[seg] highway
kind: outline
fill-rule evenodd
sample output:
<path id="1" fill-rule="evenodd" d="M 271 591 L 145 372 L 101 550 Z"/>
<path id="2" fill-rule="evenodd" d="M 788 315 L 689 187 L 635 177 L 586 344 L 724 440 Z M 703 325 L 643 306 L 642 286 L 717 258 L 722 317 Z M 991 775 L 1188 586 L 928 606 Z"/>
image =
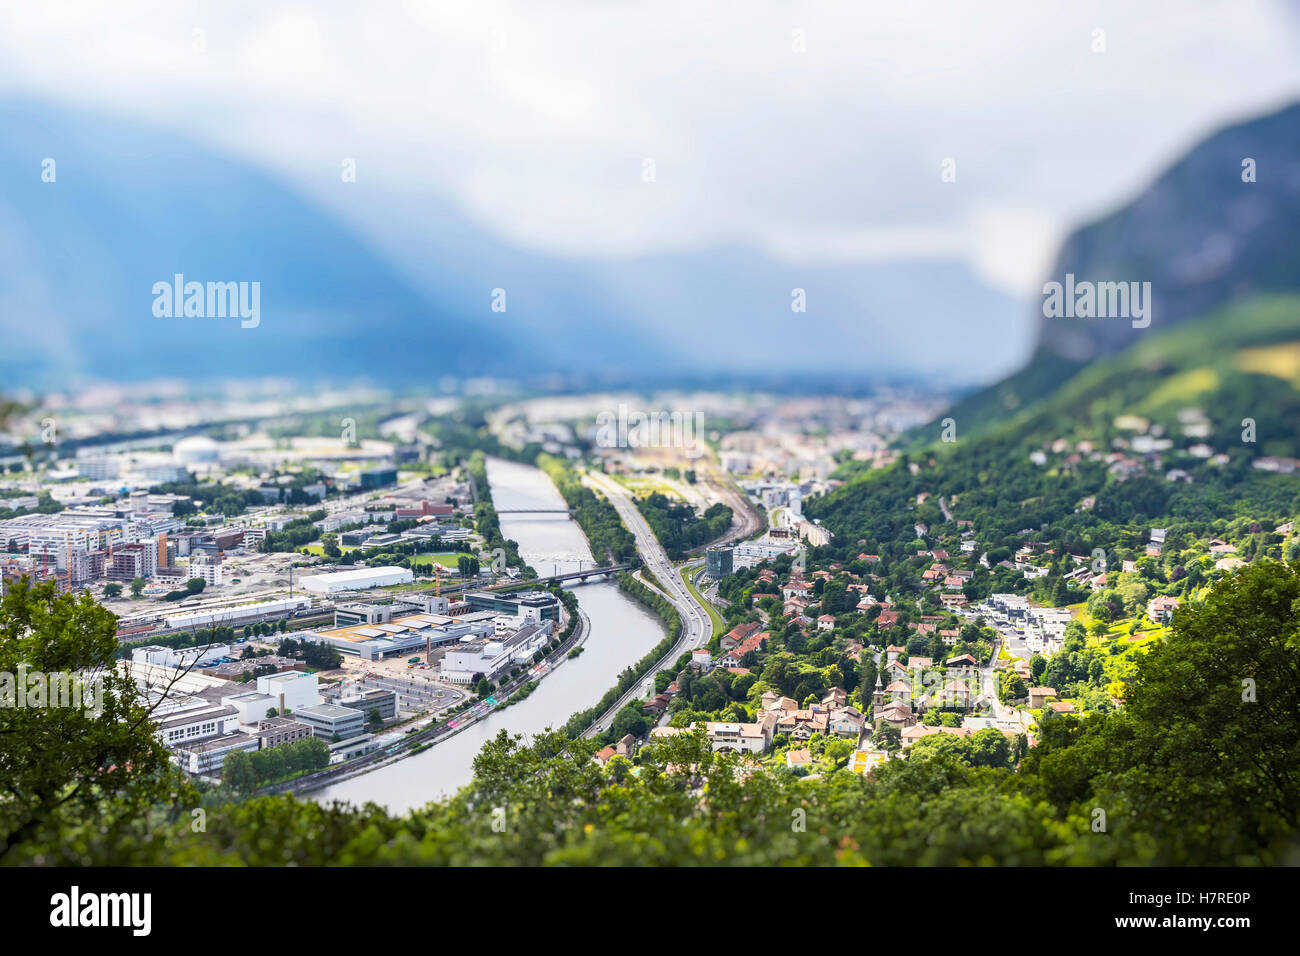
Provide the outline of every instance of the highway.
<path id="1" fill-rule="evenodd" d="M 611 708 L 599 717 L 585 735 L 592 736 L 606 728 L 617 712 L 631 700 L 645 699 L 647 690 L 653 685 L 653 674 L 675 660 L 682 654 L 706 645 L 712 637 L 712 624 L 708 613 L 692 596 L 648 524 L 637 508 L 629 491 L 620 484 L 602 473 L 589 471 L 582 474 L 584 483 L 603 494 L 614 506 L 624 524 L 633 535 L 645 570 L 652 574 L 681 616 L 683 623 L 682 633 L 678 641 L 647 677 L 623 694 Z"/>

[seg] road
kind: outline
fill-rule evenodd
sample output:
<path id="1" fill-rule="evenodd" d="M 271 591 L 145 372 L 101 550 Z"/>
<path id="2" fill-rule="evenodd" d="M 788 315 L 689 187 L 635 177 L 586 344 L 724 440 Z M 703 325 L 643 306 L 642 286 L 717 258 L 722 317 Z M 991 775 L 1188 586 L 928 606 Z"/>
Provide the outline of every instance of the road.
<path id="1" fill-rule="evenodd" d="M 613 505 L 634 539 L 645 570 L 655 578 L 681 616 L 684 625 L 679 640 L 645 679 L 622 695 L 612 707 L 598 718 L 585 735 L 591 737 L 606 727 L 618 711 L 630 701 L 645 698 L 648 687 L 653 686 L 653 674 L 678 658 L 681 654 L 706 645 L 712 637 L 712 624 L 708 613 L 691 594 L 648 524 L 637 508 L 629 491 L 616 481 L 599 472 L 584 472 L 584 483 L 603 494 Z"/>

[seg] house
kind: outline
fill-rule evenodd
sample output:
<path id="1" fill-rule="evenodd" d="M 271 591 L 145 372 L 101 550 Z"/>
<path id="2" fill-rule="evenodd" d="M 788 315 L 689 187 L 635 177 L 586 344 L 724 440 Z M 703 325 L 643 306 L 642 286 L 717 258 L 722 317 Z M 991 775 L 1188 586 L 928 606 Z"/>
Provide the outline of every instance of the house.
<path id="1" fill-rule="evenodd" d="M 731 650 L 759 631 L 762 625 L 758 622 L 746 622 L 736 626 L 720 639 L 720 648 L 724 651 Z"/>
<path id="2" fill-rule="evenodd" d="M 636 740 L 631 734 L 627 734 L 616 743 L 615 750 L 620 755 L 629 758 L 633 756 L 633 752 L 635 748 Z"/>
<path id="3" fill-rule="evenodd" d="M 888 701 L 900 701 L 906 703 L 910 703 L 912 690 L 911 685 L 904 680 L 899 679 L 893 681 L 884 688 L 884 692 Z"/>
<path id="4" fill-rule="evenodd" d="M 786 759 L 787 767 L 793 769 L 797 767 L 810 767 L 813 761 L 811 753 L 805 749 L 789 750 L 786 755 Z"/>
<path id="5" fill-rule="evenodd" d="M 916 723 L 916 719 L 910 707 L 902 702 L 894 702 L 886 705 L 876 712 L 876 730 L 883 725 L 895 726 L 900 731 Z"/>
<path id="6" fill-rule="evenodd" d="M 1177 597 L 1160 595 L 1154 598 L 1147 604 L 1147 615 L 1155 624 L 1168 624 L 1172 618 L 1174 611 L 1181 605 Z"/>
<path id="7" fill-rule="evenodd" d="M 831 713 L 828 723 L 828 731 L 839 736 L 849 737 L 855 739 L 860 737 L 865 724 L 866 717 L 854 707 L 841 707 Z"/>
<path id="8" fill-rule="evenodd" d="M 761 631 L 750 636 L 734 648 L 733 652 L 738 661 L 751 651 L 758 653 L 762 652 L 766 643 L 770 636 L 770 633 L 766 631 Z"/>
<path id="9" fill-rule="evenodd" d="M 966 709 L 970 708 L 972 695 L 969 687 L 962 680 L 950 680 L 943 685 L 941 692 L 941 698 L 944 704 L 958 705 Z"/>
<path id="10" fill-rule="evenodd" d="M 822 631 L 826 631 L 833 630 L 835 626 L 835 619 L 833 615 L 829 614 L 823 614 L 818 617 L 816 621 L 817 630 Z"/>
<path id="11" fill-rule="evenodd" d="M 607 745 L 593 755 L 593 759 L 602 766 L 606 765 L 610 758 L 617 754 L 614 747 Z"/>
<path id="12" fill-rule="evenodd" d="M 772 726 L 770 722 L 766 721 L 751 723 L 721 722 L 709 722 L 705 723 L 706 735 L 714 752 L 728 751 L 742 753 L 764 753 L 771 744 Z"/>
<path id="13" fill-rule="evenodd" d="M 811 589 L 807 584 L 801 581 L 791 581 L 782 588 L 782 596 L 787 601 L 795 597 L 806 599 L 809 597 Z"/>
<path id="14" fill-rule="evenodd" d="M 886 610 L 881 612 L 877 620 L 877 627 L 881 630 L 894 627 L 899 619 L 899 612 L 892 610 Z"/>
<path id="15" fill-rule="evenodd" d="M 950 676 L 957 677 L 971 677 L 977 675 L 979 668 L 979 662 L 970 654 L 964 654 L 946 660 L 946 667 Z"/>
<path id="16" fill-rule="evenodd" d="M 846 706 L 847 702 L 847 693 L 843 688 L 835 687 L 831 687 L 821 700 L 823 706 L 829 709 Z"/>
<path id="17" fill-rule="evenodd" d="M 772 691 L 766 691 L 760 699 L 760 712 L 777 712 L 794 711 L 798 709 L 798 704 L 793 699 L 779 695 Z"/>
<path id="18" fill-rule="evenodd" d="M 1051 687 L 1031 687 L 1029 690 L 1029 705 L 1032 710 L 1043 706 L 1049 698 L 1053 698 L 1057 696 L 1056 689 Z"/>
<path id="19" fill-rule="evenodd" d="M 828 729 L 829 717 L 824 713 L 817 713 L 810 709 L 784 713 L 775 717 L 774 729 L 776 733 L 784 733 L 797 740 L 807 740 L 815 733 L 825 734 Z"/>
<path id="20" fill-rule="evenodd" d="M 1047 705 L 1049 709 L 1058 714 L 1065 714 L 1075 712 L 1075 708 L 1073 704 L 1063 701 L 1053 701 Z"/>

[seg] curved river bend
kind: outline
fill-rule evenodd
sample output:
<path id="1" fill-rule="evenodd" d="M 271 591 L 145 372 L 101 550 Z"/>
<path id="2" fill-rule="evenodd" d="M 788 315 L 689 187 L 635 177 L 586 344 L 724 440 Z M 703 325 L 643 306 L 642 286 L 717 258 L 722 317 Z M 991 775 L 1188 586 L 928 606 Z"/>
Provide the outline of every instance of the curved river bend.
<path id="1" fill-rule="evenodd" d="M 454 791 L 471 780 L 473 760 L 484 743 L 501 730 L 528 735 L 550 728 L 560 728 L 574 712 L 590 707 L 615 683 L 618 673 L 641 658 L 663 638 L 664 632 L 659 620 L 619 591 L 615 582 L 578 585 L 575 591 L 592 627 L 580 657 L 566 660 L 542 680 L 527 699 L 489 716 L 446 741 L 423 752 L 331 786 L 311 795 L 319 801 L 374 802 L 400 814 Z M 501 515 L 503 535 L 518 542 L 523 559 L 541 574 L 578 569 L 594 562 L 586 540 L 578 525 L 567 515 Z M 487 467 L 493 502 L 498 509 L 564 509 L 565 503 L 546 474 L 536 468 L 489 457 Z"/>

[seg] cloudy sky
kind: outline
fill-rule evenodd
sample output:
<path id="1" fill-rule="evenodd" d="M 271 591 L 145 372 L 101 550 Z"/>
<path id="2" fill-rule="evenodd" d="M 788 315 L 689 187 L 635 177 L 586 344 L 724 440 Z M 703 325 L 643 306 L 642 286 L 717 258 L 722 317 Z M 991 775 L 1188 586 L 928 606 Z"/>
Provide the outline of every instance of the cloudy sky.
<path id="1" fill-rule="evenodd" d="M 582 258 L 685 251 L 721 243 L 750 243 L 784 259 L 834 262 L 958 257 L 998 288 L 1027 296 L 1040 281 L 1060 237 L 1072 225 L 1124 200 L 1192 142 L 1221 124 L 1278 106 L 1300 95 L 1300 14 L 1295 3 L 1173 0 L 875 2 L 563 0 L 403 2 L 59 2 L 0 8 L 0 97 L 50 100 L 156 122 L 268 166 L 328 201 L 344 158 L 355 158 L 357 174 L 404 202 L 452 203 L 480 225 L 521 246 Z M 955 161 L 956 182 L 940 181 L 944 160 Z"/>

